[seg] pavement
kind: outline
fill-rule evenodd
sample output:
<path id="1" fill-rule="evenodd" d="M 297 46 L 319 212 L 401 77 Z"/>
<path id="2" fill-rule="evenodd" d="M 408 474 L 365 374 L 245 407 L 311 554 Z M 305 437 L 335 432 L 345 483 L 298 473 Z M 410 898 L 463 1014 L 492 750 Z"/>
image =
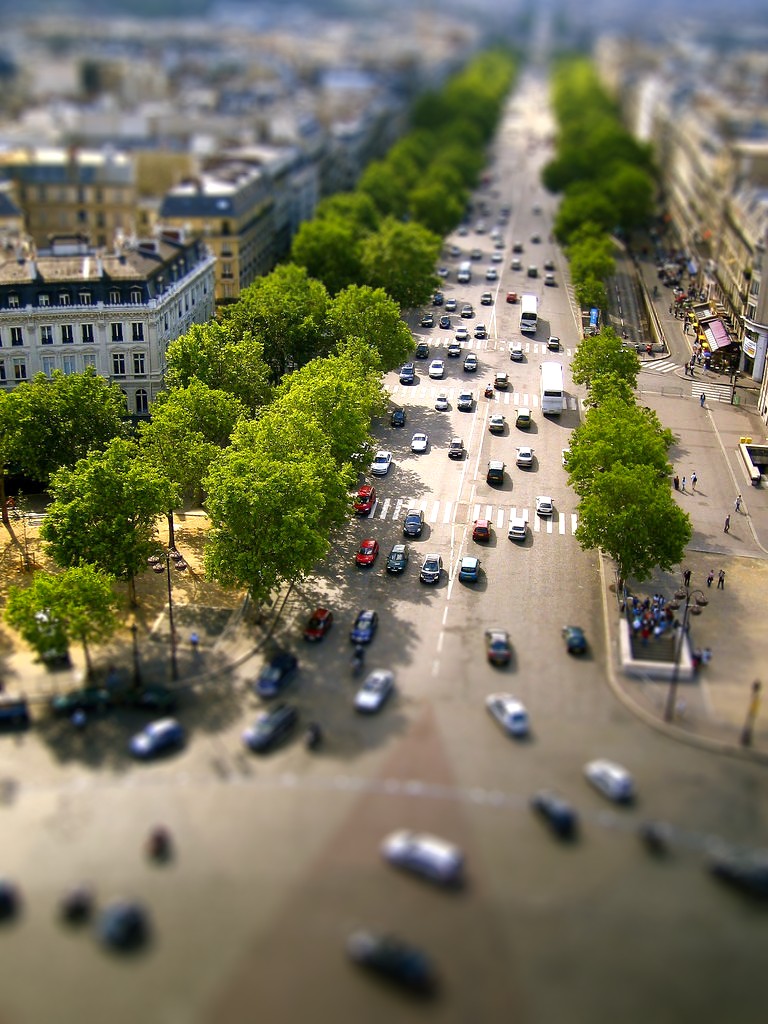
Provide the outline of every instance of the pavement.
<path id="1" fill-rule="evenodd" d="M 739 439 L 748 435 L 756 441 L 766 438 L 766 427 L 750 403 L 731 404 L 732 389 L 721 375 L 698 368 L 693 379 L 683 372 L 690 355 L 691 337 L 683 334 L 683 322 L 669 312 L 670 291 L 660 287 L 657 300 L 652 297 L 657 272 L 652 258 L 632 259 L 622 252 L 616 268 L 624 279 L 633 281 L 637 293 L 609 318 L 620 332 L 626 325 L 633 341 L 642 342 L 648 306 L 652 307 L 667 350 L 642 359 L 638 396 L 677 437 L 670 455 L 674 470 L 681 478 L 697 473 L 697 489 L 672 493 L 691 518 L 694 532 L 683 563 L 673 572 L 658 571 L 642 584 L 628 581 L 634 594 L 662 593 L 669 600 L 681 586 L 683 570 L 691 569 L 691 593 L 701 590 L 709 601 L 701 614 L 690 618 L 691 646 L 712 649 L 713 657 L 692 682 L 678 683 L 673 722 L 663 720 L 670 685 L 662 680 L 628 678 L 619 670 L 618 611 L 614 565 L 604 555 L 601 559 L 605 629 L 609 647 L 608 680 L 617 699 L 648 724 L 674 738 L 719 752 L 768 762 L 768 711 L 765 703 L 751 704 L 753 682 L 759 680 L 768 688 L 768 677 L 760 678 L 765 661 L 762 615 L 768 584 L 768 490 L 752 486 L 738 453 Z M 132 649 L 128 630 L 95 656 L 96 678 L 102 682 L 113 665 L 122 686 L 131 682 L 138 670 L 142 681 L 161 682 L 185 689 L 220 685 L 234 669 L 247 676 L 255 672 L 275 621 L 299 592 L 279 595 L 272 607 L 257 616 L 245 601 L 235 609 L 210 608 L 197 600 L 175 607 L 177 679 L 173 676 L 167 608 L 141 635 L 141 647 Z M 5 653 L 3 682 L 7 693 L 25 693 L 32 703 L 44 704 L 53 693 L 82 684 L 85 672 L 81 653 L 74 649 L 72 668 L 52 673 L 22 644 L 17 642 Z M 707 574 L 725 570 L 725 588 L 706 587 Z M 741 512 L 733 510 L 737 493 L 743 497 Z M 198 646 L 188 642 L 193 630 L 201 637 Z M 731 516 L 729 533 L 722 529 L 727 514 Z"/>

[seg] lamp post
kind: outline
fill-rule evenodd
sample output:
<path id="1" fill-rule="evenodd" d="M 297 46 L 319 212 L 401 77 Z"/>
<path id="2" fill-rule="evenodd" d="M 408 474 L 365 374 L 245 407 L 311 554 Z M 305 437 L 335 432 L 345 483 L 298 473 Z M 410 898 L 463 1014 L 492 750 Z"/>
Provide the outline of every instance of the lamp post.
<path id="1" fill-rule="evenodd" d="M 700 614 L 703 607 L 709 602 L 702 590 L 692 590 L 686 585 L 675 593 L 675 599 L 685 599 L 683 618 L 675 648 L 674 666 L 668 693 L 664 716 L 665 722 L 672 722 L 674 718 L 680 661 L 682 654 L 683 643 L 688 632 L 690 614 Z M 670 601 L 669 607 L 674 609 L 679 608 L 679 604 Z"/>
<path id="2" fill-rule="evenodd" d="M 134 620 L 131 625 L 133 660 L 133 675 L 132 679 L 133 687 L 137 689 L 141 686 L 141 674 L 139 660 L 138 643 L 137 639 L 138 627 Z"/>
<path id="3" fill-rule="evenodd" d="M 752 683 L 750 694 L 750 700 L 746 719 L 741 733 L 740 740 L 741 745 L 746 746 L 751 746 L 752 740 L 754 723 L 759 709 L 760 703 L 761 682 L 757 680 Z"/>

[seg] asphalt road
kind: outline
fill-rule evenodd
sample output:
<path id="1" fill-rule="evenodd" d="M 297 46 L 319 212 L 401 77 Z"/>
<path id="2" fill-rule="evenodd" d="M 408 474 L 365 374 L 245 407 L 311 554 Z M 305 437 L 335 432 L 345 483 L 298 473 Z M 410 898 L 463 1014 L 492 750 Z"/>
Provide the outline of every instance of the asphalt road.
<path id="1" fill-rule="evenodd" d="M 745 844 L 766 845 L 765 770 L 676 744 L 637 721 L 615 700 L 606 682 L 608 659 L 596 559 L 580 550 L 573 535 L 575 506 L 559 456 L 579 415 L 572 406 L 558 420 L 541 418 L 537 405 L 538 362 L 554 356 L 567 368 L 578 334 L 562 259 L 547 242 L 552 204 L 535 183 L 548 132 L 542 85 L 527 78 L 499 136 L 485 222 L 492 226 L 499 203 L 513 203 L 495 306 L 480 307 L 483 277 L 460 290 L 449 277 L 444 290 L 472 302 L 490 328 L 490 340 L 476 348 L 482 365 L 472 383 L 477 397 L 495 367 L 509 370 L 514 386 L 508 400 L 478 398 L 472 413 L 457 412 L 454 395 L 470 381 L 459 360 L 446 360 L 451 411 L 438 414 L 423 362 L 416 385 L 403 390 L 392 375 L 393 402 L 408 407 L 406 428 L 377 424 L 376 438 L 395 455 L 371 517 L 352 521 L 325 565 L 289 606 L 279 639 L 298 647 L 302 622 L 317 602 L 333 607 L 337 624 L 324 642 L 301 651 L 303 669 L 291 693 L 303 715 L 323 721 L 328 745 L 315 756 L 294 741 L 263 759 L 244 753 L 239 736 L 259 705 L 245 685 L 258 663 L 249 663 L 183 712 L 193 740 L 178 757 L 141 767 L 126 762 L 117 724 L 106 718 L 69 745 L 33 734 L 0 748 L 0 775 L 20 778 L 19 790 L 4 793 L 2 872 L 20 880 L 26 896 L 23 918 L 2 931 L 0 1019 L 6 1022 L 70 1021 L 153 1022 L 318 1021 L 593 1022 L 615 1017 L 627 1022 L 756 1021 L 764 1016 L 759 980 L 768 917 L 708 878 L 702 863 L 714 836 Z M 156 936 L 147 951 L 124 961 L 105 955 L 89 933 L 65 933 L 53 918 L 60 891 L 81 877 L 93 880 L 100 898 L 133 893 L 151 906 Z M 353 969 L 342 955 L 345 936 L 360 925 L 397 933 L 430 950 L 445 982 L 442 997 L 431 1005 L 415 1004 Z M 468 884 L 462 892 L 447 894 L 384 865 L 377 850 L 384 834 L 402 825 L 429 830 L 460 843 L 467 856 Z M 363 719 L 353 713 L 347 630 L 361 607 L 377 608 L 382 623 L 366 660 L 397 672 L 397 695 L 378 716 Z M 522 292 L 523 278 L 509 269 L 510 242 L 519 237 L 526 247 L 522 265 L 556 257 L 558 288 L 536 280 L 543 322 L 523 364 L 511 363 L 506 348 L 517 332 L 518 307 L 502 301 L 508 287 Z M 582 817 L 582 841 L 568 848 L 556 843 L 526 806 L 530 794 L 542 786 L 558 789 L 575 803 Z M 581 765 L 598 754 L 617 758 L 635 774 L 640 798 L 635 808 L 615 809 L 585 784 Z M 529 741 L 510 741 L 487 715 L 482 700 L 492 690 L 509 690 L 526 703 L 534 726 Z M 428 523 L 403 577 L 387 577 L 383 565 L 410 503 L 423 505 Z M 553 496 L 557 515 L 518 546 L 505 538 L 512 507 L 534 519 L 533 498 L 542 492 Z M 646 816 L 668 820 L 675 826 L 672 855 L 656 861 L 639 844 L 634 829 Z M 142 856 L 141 839 L 158 820 L 172 828 L 178 855 L 165 867 L 149 865 Z M 490 668 L 483 654 L 483 630 L 493 624 L 510 630 L 515 656 L 507 671 Z M 568 658 L 558 634 L 566 621 L 586 628 L 591 648 L 586 659 Z M 418 583 L 420 554 L 441 552 L 446 570 L 435 588 Z M 476 586 L 458 583 L 455 565 L 466 552 L 480 554 L 483 576 Z M 366 535 L 378 538 L 383 552 L 371 570 L 354 566 L 355 547 Z M 470 539 L 476 505 L 495 525 L 492 542 L 482 549 Z M 499 490 L 484 482 L 490 457 L 504 458 L 508 476 Z M 515 403 L 533 407 L 534 427 L 524 434 L 514 427 Z M 469 454 L 460 464 L 447 459 L 446 448 L 453 433 L 463 436 Z M 536 465 L 526 472 L 513 464 L 517 444 L 535 447 Z M 507 432 L 496 438 L 486 429 L 491 407 L 506 414 Z M 410 435 L 421 428 L 431 435 L 426 455 L 410 454 Z M 491 252 L 488 236 L 471 233 L 448 241 Z M 564 340 L 558 356 L 542 351 L 548 332 Z M 450 332 L 422 331 L 437 348 Z"/>

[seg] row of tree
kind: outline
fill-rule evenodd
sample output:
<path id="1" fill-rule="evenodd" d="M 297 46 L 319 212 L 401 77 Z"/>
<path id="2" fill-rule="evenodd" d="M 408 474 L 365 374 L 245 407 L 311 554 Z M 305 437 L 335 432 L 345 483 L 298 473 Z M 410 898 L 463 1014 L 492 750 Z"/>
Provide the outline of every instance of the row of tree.
<path id="1" fill-rule="evenodd" d="M 556 236 L 566 248 L 576 297 L 582 308 L 597 307 L 605 310 L 607 299 L 604 282 L 614 270 L 612 233 L 626 233 L 646 223 L 652 211 L 655 192 L 655 179 L 651 147 L 638 142 L 622 125 L 619 111 L 602 86 L 591 63 L 583 58 L 567 58 L 558 64 L 552 79 L 551 95 L 558 126 L 556 155 L 543 170 L 543 182 L 550 191 L 563 193 L 554 228 Z"/>
<path id="2" fill-rule="evenodd" d="M 572 434 L 567 460 L 569 483 L 579 496 L 576 537 L 583 549 L 602 549 L 615 561 L 620 579 L 647 579 L 656 567 L 668 570 L 681 561 L 692 534 L 691 521 L 672 497 L 668 452 L 675 439 L 669 429 L 663 427 L 654 411 L 638 405 L 634 397 L 640 365 L 636 352 L 626 349 L 612 328 L 604 328 L 598 335 L 581 340 L 572 362 L 573 381 L 587 386 L 589 408 L 581 425 Z"/>

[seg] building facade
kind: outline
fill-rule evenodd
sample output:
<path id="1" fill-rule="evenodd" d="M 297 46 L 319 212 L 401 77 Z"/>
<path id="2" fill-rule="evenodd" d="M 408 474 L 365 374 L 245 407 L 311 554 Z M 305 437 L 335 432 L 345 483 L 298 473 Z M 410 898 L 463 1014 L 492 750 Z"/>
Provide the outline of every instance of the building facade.
<path id="1" fill-rule="evenodd" d="M 56 368 L 67 374 L 81 372 L 89 366 L 124 389 L 128 414 L 143 417 L 163 385 L 166 347 L 173 339 L 187 332 L 194 323 L 206 323 L 214 314 L 214 257 L 200 238 L 189 238 L 178 230 L 165 229 L 153 238 L 125 244 L 109 254 L 94 250 L 82 236 L 56 238 L 51 249 L 27 256 L 7 252 L 0 256 L 0 387 L 9 389 L 41 372 L 50 377 Z"/>

